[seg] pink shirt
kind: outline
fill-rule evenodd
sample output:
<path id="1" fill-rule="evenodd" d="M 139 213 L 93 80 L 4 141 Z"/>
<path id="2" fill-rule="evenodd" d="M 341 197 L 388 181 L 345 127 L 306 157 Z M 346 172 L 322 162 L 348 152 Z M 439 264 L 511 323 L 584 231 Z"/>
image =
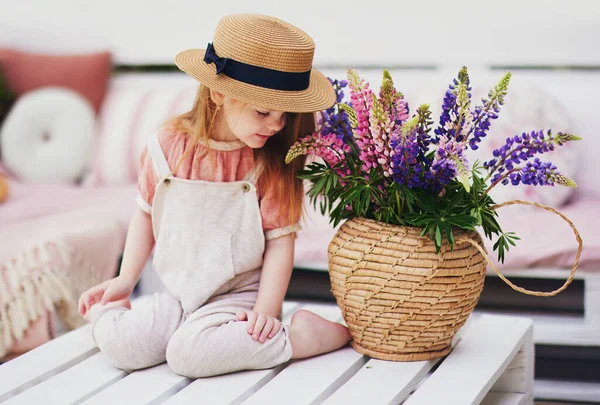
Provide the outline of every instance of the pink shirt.
<path id="1" fill-rule="evenodd" d="M 179 178 L 219 182 L 242 181 L 252 167 L 254 162 L 254 156 L 252 148 L 240 141 L 228 142 L 209 140 L 208 146 L 203 143 L 196 144 L 173 175 Z M 274 197 L 274 190 L 264 190 L 259 179 L 257 188 L 263 227 L 266 239 L 273 239 L 300 230 L 299 219 L 293 223 L 288 223 L 280 218 L 278 204 Z M 140 158 L 140 164 L 141 168 L 138 181 L 139 194 L 136 200 L 141 209 L 150 214 L 155 191 L 158 180 L 148 149 L 144 148 Z M 171 128 L 162 128 L 159 133 L 159 142 L 171 170 L 173 170 L 183 155 L 190 140 L 187 134 L 175 131 Z M 210 154 L 214 160 L 214 170 Z"/>

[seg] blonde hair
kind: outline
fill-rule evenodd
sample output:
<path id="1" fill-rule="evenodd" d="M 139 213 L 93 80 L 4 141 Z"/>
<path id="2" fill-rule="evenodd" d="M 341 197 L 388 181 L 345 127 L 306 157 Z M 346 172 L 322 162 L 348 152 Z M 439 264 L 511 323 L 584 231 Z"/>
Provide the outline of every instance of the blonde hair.
<path id="1" fill-rule="evenodd" d="M 261 159 L 265 162 L 264 170 L 261 176 L 261 185 L 265 190 L 274 189 L 276 200 L 281 208 L 286 207 L 286 211 L 280 210 L 280 217 L 288 223 L 293 223 L 301 218 L 303 211 L 304 190 L 303 181 L 297 177 L 297 172 L 305 166 L 305 156 L 299 156 L 289 164 L 285 164 L 285 157 L 290 147 L 302 136 L 313 133 L 316 128 L 315 117 L 314 113 L 287 113 L 286 125 L 260 149 L 254 149 L 254 159 Z M 199 141 L 208 144 L 207 140 L 212 139 L 218 112 L 217 106 L 210 97 L 210 90 L 207 86 L 200 84 L 194 103 L 190 110 L 169 120 L 166 124 L 172 127 L 175 131 L 187 133 L 191 138 L 182 157 L 173 171 L 175 174 L 186 157 L 192 152 Z M 209 154 L 214 165 L 215 163 L 209 149 Z"/>

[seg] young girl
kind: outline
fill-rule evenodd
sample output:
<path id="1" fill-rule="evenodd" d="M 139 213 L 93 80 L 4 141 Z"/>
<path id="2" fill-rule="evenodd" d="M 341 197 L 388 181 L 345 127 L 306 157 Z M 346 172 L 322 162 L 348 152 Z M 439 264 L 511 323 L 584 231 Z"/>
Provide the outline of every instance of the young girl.
<path id="1" fill-rule="evenodd" d="M 283 163 L 287 150 L 298 138 L 315 130 L 314 112 L 329 108 L 335 101 L 335 92 L 327 78 L 311 67 L 314 50 L 313 40 L 297 27 L 273 17 L 246 14 L 225 16 L 218 24 L 213 43 L 205 50 L 191 49 L 176 55 L 177 67 L 201 82 L 195 103 L 190 111 L 175 118 L 151 138 L 141 157 L 138 204 L 128 232 L 120 275 L 86 291 L 80 298 L 79 311 L 92 324 L 92 334 L 98 346 L 117 367 L 130 370 L 152 366 L 166 361 L 175 372 L 190 378 L 204 377 L 248 369 L 272 368 L 293 358 L 305 358 L 338 349 L 351 340 L 347 328 L 307 311 L 296 311 L 290 325 L 281 325 L 281 308 L 292 270 L 295 235 L 301 215 L 304 192 L 302 182 L 295 175 L 304 162 L 299 158 L 289 165 Z M 132 310 L 128 299 L 154 246 L 153 263 L 168 292 L 145 297 Z"/>

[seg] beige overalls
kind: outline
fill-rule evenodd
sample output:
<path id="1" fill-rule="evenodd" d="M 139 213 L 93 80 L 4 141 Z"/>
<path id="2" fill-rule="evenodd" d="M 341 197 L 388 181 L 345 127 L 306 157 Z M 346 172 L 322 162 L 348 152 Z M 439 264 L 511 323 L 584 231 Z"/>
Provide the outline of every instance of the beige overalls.
<path id="1" fill-rule="evenodd" d="M 204 377 L 242 370 L 271 368 L 289 360 L 292 354 L 287 325 L 283 325 L 277 334 L 263 343 L 253 340 L 248 331 L 248 322 L 237 320 L 236 313 L 239 309 L 252 310 L 257 298 L 265 241 L 255 184 L 263 168 L 257 162 L 243 181 L 214 182 L 173 178 L 157 137 L 151 139 L 148 147 L 159 179 L 152 206 L 152 221 L 155 240 L 154 265 L 168 292 L 142 297 L 131 310 L 124 308 L 105 309 L 96 319 L 92 327 L 93 336 L 100 350 L 106 354 L 115 366 L 128 370 L 144 368 L 166 361 L 175 372 L 190 378 Z"/>

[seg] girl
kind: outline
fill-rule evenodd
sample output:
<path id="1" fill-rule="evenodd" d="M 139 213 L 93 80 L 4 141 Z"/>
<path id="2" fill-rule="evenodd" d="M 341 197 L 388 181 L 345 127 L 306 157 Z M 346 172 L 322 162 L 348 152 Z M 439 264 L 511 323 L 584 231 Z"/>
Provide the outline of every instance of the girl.
<path id="1" fill-rule="evenodd" d="M 92 334 L 98 346 L 117 367 L 130 370 L 152 366 L 166 361 L 175 372 L 190 378 L 204 377 L 247 369 L 271 368 L 294 358 L 305 358 L 338 349 L 351 340 L 347 328 L 307 311 L 296 311 L 290 325 L 281 325 L 281 308 L 292 270 L 295 234 L 299 227 L 304 193 L 302 181 L 296 178 L 296 171 L 305 163 L 299 158 L 289 165 L 284 164 L 285 153 L 298 138 L 315 130 L 314 112 L 329 108 L 335 101 L 335 92 L 327 78 L 311 67 L 315 45 L 308 35 L 293 25 L 269 16 L 245 14 L 227 16 L 220 20 L 212 43 L 204 50 L 192 49 L 177 54 L 176 65 L 201 83 L 194 106 L 189 112 L 176 117 L 151 138 L 141 157 L 138 204 L 128 232 L 120 275 L 86 291 L 79 300 L 79 312 L 92 324 Z M 128 299 L 154 246 L 153 263 L 168 292 L 147 297 L 132 309 Z"/>

